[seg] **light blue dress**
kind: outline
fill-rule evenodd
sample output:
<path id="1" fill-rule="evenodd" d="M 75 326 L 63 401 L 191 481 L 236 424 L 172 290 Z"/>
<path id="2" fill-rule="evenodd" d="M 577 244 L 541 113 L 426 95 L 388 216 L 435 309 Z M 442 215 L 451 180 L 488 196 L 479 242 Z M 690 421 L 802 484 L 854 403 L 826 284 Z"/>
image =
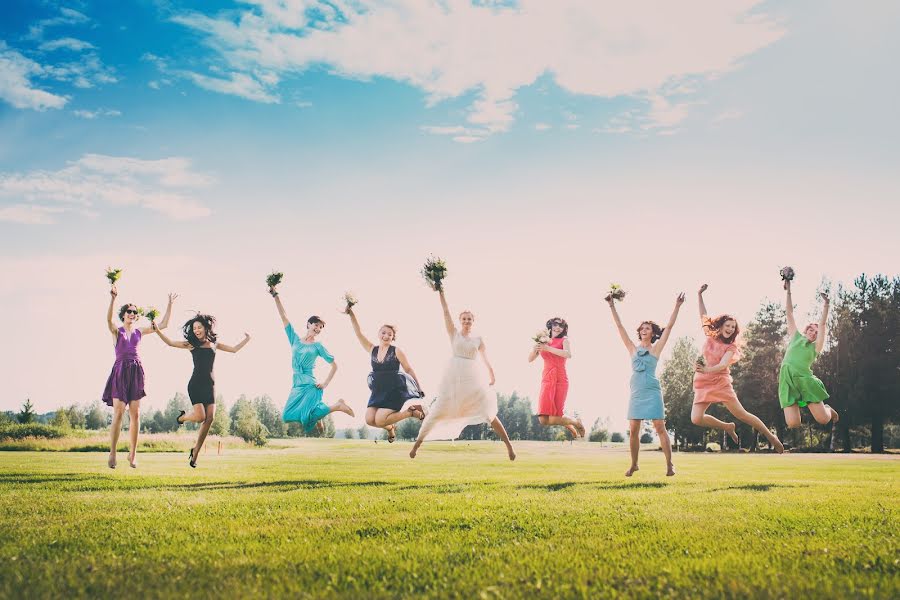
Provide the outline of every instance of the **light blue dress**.
<path id="1" fill-rule="evenodd" d="M 333 362 L 334 358 L 320 342 L 304 343 L 294 330 L 293 326 L 289 323 L 285 329 L 292 351 L 293 382 L 291 391 L 283 412 L 283 421 L 288 422 L 300 422 L 306 431 L 312 430 L 318 421 L 329 414 L 329 408 L 322 400 L 324 391 L 316 387 L 316 380 L 313 374 L 313 368 L 316 360 L 319 356 L 329 363 Z"/>
<path id="2" fill-rule="evenodd" d="M 633 372 L 630 382 L 631 391 L 628 412 L 628 419 L 641 419 L 652 420 L 665 418 L 664 407 L 660 384 L 655 373 L 658 361 L 657 357 L 653 356 L 648 349 L 638 347 L 632 358 L 632 366 Z"/>

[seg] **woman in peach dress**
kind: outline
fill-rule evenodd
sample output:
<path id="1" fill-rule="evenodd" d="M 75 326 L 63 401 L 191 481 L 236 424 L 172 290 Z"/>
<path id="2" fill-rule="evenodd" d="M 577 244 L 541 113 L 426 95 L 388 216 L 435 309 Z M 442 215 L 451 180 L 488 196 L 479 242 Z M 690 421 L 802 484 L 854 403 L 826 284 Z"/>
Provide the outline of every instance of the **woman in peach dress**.
<path id="1" fill-rule="evenodd" d="M 759 418 L 749 412 L 743 407 L 734 390 L 730 366 L 739 360 L 740 354 L 736 341 L 739 333 L 738 323 L 733 316 L 726 314 L 713 318 L 709 318 L 702 295 L 708 288 L 707 284 L 703 284 L 698 293 L 701 324 L 707 339 L 703 349 L 704 363 L 696 363 L 693 387 L 695 393 L 691 415 L 692 422 L 696 425 L 721 429 L 727 432 L 736 445 L 740 445 L 740 441 L 735 431 L 735 423 L 726 423 L 706 413 L 712 403 L 722 403 L 736 418 L 752 427 L 762 434 L 779 453 L 784 452 L 784 446 Z"/>

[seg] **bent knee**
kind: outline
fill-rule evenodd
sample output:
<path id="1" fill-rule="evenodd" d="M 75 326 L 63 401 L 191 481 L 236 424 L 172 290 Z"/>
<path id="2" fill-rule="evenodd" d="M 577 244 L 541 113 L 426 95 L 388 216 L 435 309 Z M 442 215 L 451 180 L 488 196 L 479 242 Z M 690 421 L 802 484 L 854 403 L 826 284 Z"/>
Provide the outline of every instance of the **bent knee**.
<path id="1" fill-rule="evenodd" d="M 377 420 L 373 417 L 367 416 L 366 419 L 366 424 L 370 426 L 375 427 L 379 426 L 376 421 Z"/>
<path id="2" fill-rule="evenodd" d="M 546 415 L 539 415 L 538 418 L 540 425 L 545 426 L 549 425 L 549 417 Z"/>
<path id="3" fill-rule="evenodd" d="M 702 414 L 692 414 L 691 417 L 691 421 L 694 425 L 698 425 L 698 426 L 703 424 L 703 419 L 704 415 Z"/>

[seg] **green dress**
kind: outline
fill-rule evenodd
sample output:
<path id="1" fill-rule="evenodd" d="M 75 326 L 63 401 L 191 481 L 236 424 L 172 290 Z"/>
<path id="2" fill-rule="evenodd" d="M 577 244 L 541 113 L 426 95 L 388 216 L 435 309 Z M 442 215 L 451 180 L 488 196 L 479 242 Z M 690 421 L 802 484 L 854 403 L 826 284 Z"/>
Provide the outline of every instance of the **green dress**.
<path id="1" fill-rule="evenodd" d="M 814 342 L 811 342 L 797 330 L 789 342 L 780 368 L 778 389 L 780 405 L 784 408 L 796 404 L 802 408 L 810 403 L 824 402 L 829 396 L 822 381 L 812 373 L 811 367 L 817 355 Z"/>

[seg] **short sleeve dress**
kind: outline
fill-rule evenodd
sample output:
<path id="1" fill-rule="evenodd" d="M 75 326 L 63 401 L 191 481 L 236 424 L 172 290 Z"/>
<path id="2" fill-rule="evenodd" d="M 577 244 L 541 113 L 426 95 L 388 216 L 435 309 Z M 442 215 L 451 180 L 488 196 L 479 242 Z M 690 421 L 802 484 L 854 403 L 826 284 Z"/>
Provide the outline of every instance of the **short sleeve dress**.
<path id="1" fill-rule="evenodd" d="M 300 422 L 306 431 L 311 431 L 319 420 L 329 414 L 330 410 L 323 400 L 323 391 L 316 386 L 316 380 L 313 374 L 313 369 L 317 359 L 321 358 L 331 364 L 335 359 L 320 342 L 304 343 L 294 330 L 293 326 L 289 323 L 285 328 L 292 352 L 293 381 L 291 390 L 283 412 L 283 421 L 288 422 Z"/>
<path id="2" fill-rule="evenodd" d="M 830 397 L 823 382 L 812 373 L 811 367 L 816 358 L 815 343 L 810 341 L 798 331 L 792 337 L 788 344 L 779 373 L 779 399 L 782 409 L 795 404 L 802 407 L 810 403 L 821 402 Z"/>

